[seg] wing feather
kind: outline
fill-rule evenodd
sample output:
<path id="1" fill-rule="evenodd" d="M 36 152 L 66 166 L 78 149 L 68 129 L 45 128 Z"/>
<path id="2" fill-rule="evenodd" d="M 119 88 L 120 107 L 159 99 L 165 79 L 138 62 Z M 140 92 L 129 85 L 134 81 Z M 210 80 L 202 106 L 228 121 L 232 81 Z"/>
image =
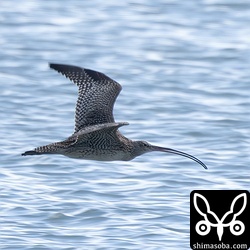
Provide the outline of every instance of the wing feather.
<path id="1" fill-rule="evenodd" d="M 114 103 L 122 88 L 121 85 L 104 74 L 103 73 L 75 66 L 66 65 L 60 64 L 52 64 L 51 62 L 50 67 L 63 75 L 68 78 L 78 86 L 78 98 L 76 106 L 75 117 L 75 132 L 77 132 L 83 128 L 94 125 L 106 123 L 114 123 L 113 110 Z"/>
<path id="2" fill-rule="evenodd" d="M 118 130 L 120 126 L 128 125 L 128 123 L 126 122 L 122 122 L 118 123 L 108 123 L 96 125 L 94 125 L 87 127 L 83 128 L 77 132 L 75 133 L 62 143 L 67 143 L 68 145 L 68 140 L 73 146 L 73 144 L 88 145 L 89 147 L 93 146 L 108 147 L 107 143 L 108 144 L 110 145 L 109 147 L 115 146 L 116 144 L 120 145 L 121 143 L 120 141 L 121 137 L 124 138 L 120 134 Z"/>

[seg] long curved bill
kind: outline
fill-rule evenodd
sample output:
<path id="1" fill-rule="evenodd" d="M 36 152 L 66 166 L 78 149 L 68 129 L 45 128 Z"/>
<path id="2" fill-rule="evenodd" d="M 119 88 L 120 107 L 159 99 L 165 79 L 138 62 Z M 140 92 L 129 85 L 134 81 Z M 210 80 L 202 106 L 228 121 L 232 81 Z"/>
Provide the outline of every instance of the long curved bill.
<path id="1" fill-rule="evenodd" d="M 170 148 L 166 148 L 157 146 L 153 146 L 153 148 L 155 151 L 159 151 L 164 152 L 175 154 L 183 156 L 193 160 L 194 161 L 198 163 L 202 166 L 205 168 L 203 169 L 208 169 L 207 167 L 202 161 L 195 157 L 189 154 L 185 153 L 181 151 L 175 150 Z"/>

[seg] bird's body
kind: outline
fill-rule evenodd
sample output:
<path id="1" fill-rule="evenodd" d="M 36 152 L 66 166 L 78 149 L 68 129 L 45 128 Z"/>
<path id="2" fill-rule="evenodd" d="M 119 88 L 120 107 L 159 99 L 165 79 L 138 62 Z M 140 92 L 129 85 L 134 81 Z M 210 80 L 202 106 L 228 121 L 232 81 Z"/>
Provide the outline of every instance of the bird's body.
<path id="1" fill-rule="evenodd" d="M 75 130 L 72 135 L 62 142 L 58 142 L 35 148 L 35 150 L 27 151 L 21 155 L 59 154 L 72 158 L 105 161 L 129 161 L 142 154 L 149 152 L 156 151 L 167 152 L 181 155 L 189 158 L 199 163 L 205 168 L 207 168 L 205 164 L 193 156 L 177 150 L 155 146 L 143 141 L 132 141 L 121 134 L 118 129 L 122 126 L 129 124 L 125 122 L 116 123 L 113 116 L 113 108 L 115 101 L 121 90 L 121 85 L 102 73 L 91 70 L 73 66 L 57 64 L 50 64 L 51 68 L 56 70 L 64 75 L 72 81 L 78 86 L 78 97 L 75 116 Z"/>

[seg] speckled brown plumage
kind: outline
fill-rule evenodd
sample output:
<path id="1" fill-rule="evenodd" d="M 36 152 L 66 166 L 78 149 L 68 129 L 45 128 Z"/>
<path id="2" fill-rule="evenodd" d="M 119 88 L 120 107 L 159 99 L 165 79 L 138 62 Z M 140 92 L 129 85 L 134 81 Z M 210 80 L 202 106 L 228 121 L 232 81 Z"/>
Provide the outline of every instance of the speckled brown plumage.
<path id="1" fill-rule="evenodd" d="M 205 164 L 195 157 L 186 153 L 172 149 L 152 145 L 144 141 L 132 141 L 121 134 L 118 129 L 122 126 L 129 124 L 125 122 L 116 123 L 113 116 L 113 107 L 116 99 L 122 89 L 121 85 L 102 73 L 88 69 L 68 65 L 56 64 L 50 64 L 50 68 L 54 69 L 68 78 L 78 86 L 78 97 L 75 114 L 75 130 L 73 134 L 64 141 L 53 143 L 43 146 L 38 147 L 33 150 L 25 152 L 21 155 L 60 154 L 74 158 L 107 161 L 113 161 L 118 160 L 127 161 L 145 153 L 154 151 L 158 151 L 176 154 L 184 156 L 193 160 L 200 164 L 205 168 L 207 168 Z"/>
<path id="2" fill-rule="evenodd" d="M 122 88 L 120 84 L 114 81 L 105 75 L 99 72 L 74 66 L 63 65 L 55 64 L 50 64 L 51 68 L 57 71 L 65 76 L 75 83 L 78 87 L 78 98 L 76 106 L 75 119 L 75 132 L 77 132 L 81 129 L 88 126 L 99 124 L 108 123 L 114 123 L 113 111 L 113 107 L 116 99 L 120 92 Z"/>

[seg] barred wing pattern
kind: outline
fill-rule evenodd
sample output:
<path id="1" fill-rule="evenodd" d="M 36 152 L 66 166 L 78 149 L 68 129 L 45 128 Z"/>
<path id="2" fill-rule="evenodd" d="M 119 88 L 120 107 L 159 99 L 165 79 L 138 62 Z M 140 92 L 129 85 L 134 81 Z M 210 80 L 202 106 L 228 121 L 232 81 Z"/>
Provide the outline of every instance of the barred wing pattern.
<path id="1" fill-rule="evenodd" d="M 76 106 L 75 119 L 75 133 L 83 128 L 94 125 L 106 123 L 114 123 L 113 111 L 113 107 L 116 99 L 122 89 L 121 85 L 104 74 L 99 72 L 75 66 L 64 65 L 60 64 L 50 64 L 50 68 L 54 69 L 63 75 L 68 78 L 78 86 L 78 98 Z"/>

